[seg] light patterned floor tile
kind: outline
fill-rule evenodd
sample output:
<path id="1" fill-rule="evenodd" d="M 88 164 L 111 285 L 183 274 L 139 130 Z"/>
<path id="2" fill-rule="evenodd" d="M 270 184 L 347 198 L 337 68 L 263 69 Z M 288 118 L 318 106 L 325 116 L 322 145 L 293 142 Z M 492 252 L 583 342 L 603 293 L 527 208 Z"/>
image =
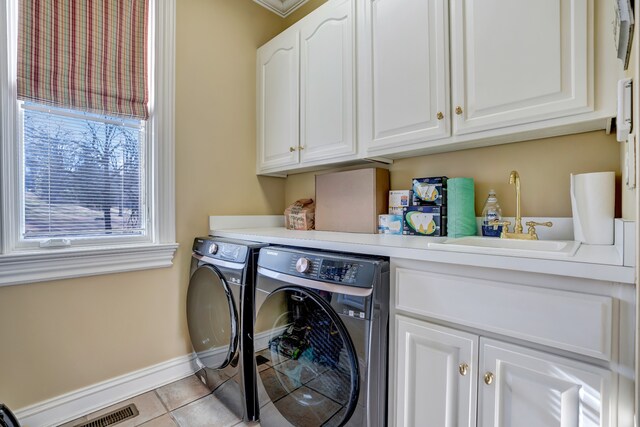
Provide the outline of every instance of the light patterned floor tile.
<path id="1" fill-rule="evenodd" d="M 230 427 L 238 424 L 241 420 L 222 403 L 216 399 L 212 394 L 171 412 L 180 427 Z"/>
<path id="2" fill-rule="evenodd" d="M 166 414 L 162 416 L 149 421 L 141 425 L 140 427 L 177 427 L 177 424 L 169 414 Z"/>
<path id="3" fill-rule="evenodd" d="M 169 411 L 176 409 L 192 402 L 210 393 L 210 391 L 197 376 L 192 375 L 190 376 L 157 389 L 156 391 L 158 395 Z"/>

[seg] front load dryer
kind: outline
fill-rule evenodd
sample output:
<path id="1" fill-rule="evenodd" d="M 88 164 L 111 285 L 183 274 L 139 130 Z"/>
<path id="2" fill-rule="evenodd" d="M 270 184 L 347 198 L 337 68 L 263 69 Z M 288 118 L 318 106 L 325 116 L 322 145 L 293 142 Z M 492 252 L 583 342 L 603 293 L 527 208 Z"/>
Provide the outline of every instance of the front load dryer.
<path id="1" fill-rule="evenodd" d="M 246 421 L 255 421 L 258 417 L 258 407 L 256 387 L 256 370 L 253 341 L 254 300 L 256 268 L 259 249 L 267 245 L 261 243 L 212 237 L 195 238 L 193 247 L 187 301 L 187 317 L 189 333 L 199 369 L 196 374 L 209 388 L 217 399 L 221 401 L 240 418 Z"/>

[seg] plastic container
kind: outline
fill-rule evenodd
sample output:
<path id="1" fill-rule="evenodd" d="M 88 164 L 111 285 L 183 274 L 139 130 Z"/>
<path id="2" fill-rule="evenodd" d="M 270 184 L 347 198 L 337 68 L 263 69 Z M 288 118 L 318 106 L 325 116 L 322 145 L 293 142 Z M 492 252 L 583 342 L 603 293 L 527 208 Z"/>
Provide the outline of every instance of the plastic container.
<path id="1" fill-rule="evenodd" d="M 502 230 L 502 226 L 495 227 L 488 224 L 492 221 L 502 219 L 502 212 L 497 199 L 495 191 L 491 189 L 486 200 L 482 213 L 482 235 L 486 237 L 499 237 Z"/>

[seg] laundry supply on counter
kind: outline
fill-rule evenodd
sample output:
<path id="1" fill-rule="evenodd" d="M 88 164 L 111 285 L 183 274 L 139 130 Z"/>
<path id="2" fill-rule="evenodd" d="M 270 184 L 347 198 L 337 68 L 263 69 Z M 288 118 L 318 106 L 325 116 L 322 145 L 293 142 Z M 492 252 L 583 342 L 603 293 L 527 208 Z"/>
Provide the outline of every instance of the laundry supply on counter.
<path id="1" fill-rule="evenodd" d="M 495 191 L 490 189 L 482 213 L 482 235 L 486 237 L 499 237 L 502 230 L 502 225 L 489 225 L 493 221 L 500 221 L 502 218 L 502 211 L 497 199 Z"/>
<path id="2" fill-rule="evenodd" d="M 437 236 L 447 236 L 447 218 L 446 214 L 447 208 L 442 206 L 410 206 L 404 209 L 404 220 L 403 235 L 410 235 Z"/>
<path id="3" fill-rule="evenodd" d="M 571 184 L 570 189 L 574 229 L 574 239 L 587 244 L 602 245 L 612 245 L 614 241 L 615 188 L 615 172 L 599 172 L 598 173 L 570 174 Z"/>
<path id="4" fill-rule="evenodd" d="M 392 234 L 403 235 L 403 215 L 401 214 L 399 215 L 379 215 L 378 230 L 378 234 Z"/>
<path id="5" fill-rule="evenodd" d="M 309 230 L 314 229 L 315 217 L 315 204 L 313 199 L 300 199 L 285 209 L 284 215 L 285 219 L 285 228 L 293 230 Z"/>
<path id="6" fill-rule="evenodd" d="M 388 215 L 403 215 L 403 208 L 410 206 L 412 197 L 412 190 L 393 190 L 389 192 L 389 208 Z"/>
<path id="7" fill-rule="evenodd" d="M 458 177 L 460 178 L 448 178 L 447 183 L 447 235 L 454 238 L 477 235 L 477 226 L 475 212 L 475 190 L 473 178 Z"/>
<path id="8" fill-rule="evenodd" d="M 412 189 L 413 195 L 411 205 L 414 206 L 431 206 L 433 205 L 442 206 L 447 204 L 447 182 L 448 178 L 445 176 L 440 177 L 433 177 L 413 178 L 412 183 Z"/>

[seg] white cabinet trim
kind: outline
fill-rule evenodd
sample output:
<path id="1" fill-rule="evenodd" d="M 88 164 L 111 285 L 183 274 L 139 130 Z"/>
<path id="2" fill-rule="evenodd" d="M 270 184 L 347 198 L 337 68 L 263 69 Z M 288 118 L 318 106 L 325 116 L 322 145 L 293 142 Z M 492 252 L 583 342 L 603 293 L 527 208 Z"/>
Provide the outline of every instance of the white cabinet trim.
<path id="1" fill-rule="evenodd" d="M 400 310 L 521 339 L 608 361 L 612 360 L 613 302 L 610 297 L 571 292 L 449 275 L 397 268 L 395 302 L 396 308 Z"/>

